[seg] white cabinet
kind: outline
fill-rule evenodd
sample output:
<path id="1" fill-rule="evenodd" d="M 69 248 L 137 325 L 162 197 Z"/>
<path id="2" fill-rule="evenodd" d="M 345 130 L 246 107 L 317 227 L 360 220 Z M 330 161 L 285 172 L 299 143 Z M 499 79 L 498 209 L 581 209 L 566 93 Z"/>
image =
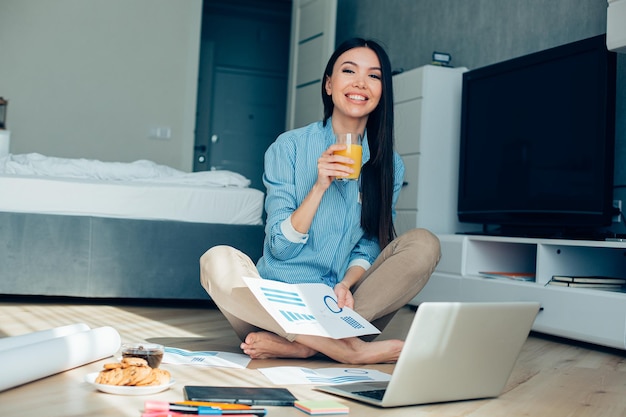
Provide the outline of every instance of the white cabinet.
<path id="1" fill-rule="evenodd" d="M 395 225 L 398 235 L 415 227 L 426 228 L 436 233 L 452 233 L 462 230 L 457 218 L 457 196 L 462 78 L 465 68 L 451 68 L 429 65 L 394 75 L 395 145 L 405 164 L 405 183 L 396 206 L 397 215 Z"/>
<path id="2" fill-rule="evenodd" d="M 606 43 L 608 49 L 619 53 L 626 53 L 626 0 L 608 0 L 607 17 Z"/>
<path id="3" fill-rule="evenodd" d="M 626 293 L 592 289 L 557 287 L 547 284 L 554 275 L 626 277 L 626 243 L 621 242 L 545 239 L 458 235 L 439 235 L 442 246 L 442 259 L 430 281 L 411 303 L 416 304 L 425 301 L 540 301 L 542 308 L 532 328 L 536 331 L 622 349 L 626 349 Z M 529 282 L 500 278 L 487 278 L 480 273 L 489 271 L 535 273 L 535 280 Z"/>

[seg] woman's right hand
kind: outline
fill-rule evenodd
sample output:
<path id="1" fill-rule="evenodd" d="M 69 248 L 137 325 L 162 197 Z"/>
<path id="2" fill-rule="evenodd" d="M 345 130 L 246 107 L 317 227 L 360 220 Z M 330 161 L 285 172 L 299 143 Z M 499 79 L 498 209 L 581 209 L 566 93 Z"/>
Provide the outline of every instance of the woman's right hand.
<path id="1" fill-rule="evenodd" d="M 351 163 L 350 159 L 344 156 L 334 154 L 334 152 L 346 149 L 346 145 L 333 144 L 326 149 L 318 159 L 318 176 L 317 183 L 325 189 L 329 187 L 333 180 L 337 177 L 347 176 L 350 172 L 350 168 L 347 164 Z"/>
<path id="2" fill-rule="evenodd" d="M 336 176 L 344 176 L 348 174 L 350 169 L 347 165 L 342 165 L 351 159 L 340 155 L 335 155 L 334 152 L 340 150 L 345 149 L 346 145 L 341 145 L 333 144 L 326 149 L 318 159 L 318 176 L 316 182 L 298 208 L 291 214 L 291 222 L 294 229 L 301 233 L 308 233 L 320 203 L 324 194 Z"/>

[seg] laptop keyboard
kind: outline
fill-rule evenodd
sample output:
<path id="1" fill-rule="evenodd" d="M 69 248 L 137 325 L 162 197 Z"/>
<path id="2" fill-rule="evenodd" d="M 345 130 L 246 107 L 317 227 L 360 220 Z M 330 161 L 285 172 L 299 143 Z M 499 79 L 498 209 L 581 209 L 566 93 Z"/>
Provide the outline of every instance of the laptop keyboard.
<path id="1" fill-rule="evenodd" d="M 362 396 L 379 400 L 382 400 L 386 390 L 384 389 L 379 389 L 375 390 L 357 391 L 353 393 Z"/>

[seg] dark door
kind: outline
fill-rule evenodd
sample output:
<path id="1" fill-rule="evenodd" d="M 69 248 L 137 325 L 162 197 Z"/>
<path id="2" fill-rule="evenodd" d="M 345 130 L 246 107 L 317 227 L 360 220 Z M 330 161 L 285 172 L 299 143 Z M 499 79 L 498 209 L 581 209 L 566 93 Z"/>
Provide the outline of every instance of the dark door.
<path id="1" fill-rule="evenodd" d="M 251 180 L 251 187 L 263 190 L 262 179 L 264 152 L 285 127 L 290 23 L 290 5 L 268 1 L 274 7 L 260 7 L 264 0 L 244 4 L 213 1 L 205 2 L 202 33 L 195 148 L 194 153 L 194 171 L 217 169 L 238 172 Z"/>
<path id="2" fill-rule="evenodd" d="M 265 150 L 275 140 L 277 135 L 284 127 L 286 100 L 286 78 L 272 75 L 226 68 L 216 68 L 215 75 L 213 111 L 211 121 L 210 151 L 208 164 L 210 169 L 228 170 L 240 173 L 252 181 L 251 187 L 262 189 L 263 158 Z"/>

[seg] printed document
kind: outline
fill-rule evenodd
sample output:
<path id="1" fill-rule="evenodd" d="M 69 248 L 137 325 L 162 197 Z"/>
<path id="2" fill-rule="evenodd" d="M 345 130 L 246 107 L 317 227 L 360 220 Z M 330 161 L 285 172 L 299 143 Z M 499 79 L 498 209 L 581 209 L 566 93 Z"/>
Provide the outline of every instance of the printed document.
<path id="1" fill-rule="evenodd" d="M 210 367 L 246 368 L 251 359 L 248 355 L 235 353 L 215 351 L 193 351 L 172 347 L 164 347 L 163 363 L 177 365 L 192 365 Z"/>
<path id="2" fill-rule="evenodd" d="M 299 367 L 282 366 L 282 367 L 258 368 L 273 384 L 278 385 L 312 384 L 319 385 L 334 385 L 359 382 L 390 381 L 392 375 L 374 369 L 358 368 L 324 368 L 312 369 L 303 367 Z"/>
<path id="3" fill-rule="evenodd" d="M 286 332 L 294 334 L 304 334 L 322 336 L 337 339 L 374 334 L 380 334 L 379 330 L 353 310 L 347 307 L 339 308 L 337 304 L 336 296 L 331 288 L 324 284 L 307 283 L 303 284 L 289 284 L 277 281 L 264 279 L 243 277 L 245 282 L 258 300 Z"/>

